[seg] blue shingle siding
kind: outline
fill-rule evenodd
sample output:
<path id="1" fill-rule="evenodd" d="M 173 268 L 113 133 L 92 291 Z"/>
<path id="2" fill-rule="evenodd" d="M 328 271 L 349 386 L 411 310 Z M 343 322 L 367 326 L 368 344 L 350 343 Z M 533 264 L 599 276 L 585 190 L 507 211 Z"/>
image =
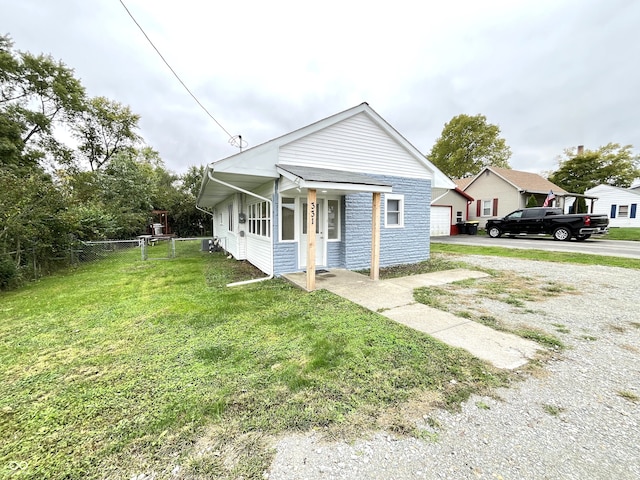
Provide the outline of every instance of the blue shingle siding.
<path id="1" fill-rule="evenodd" d="M 287 242 L 285 243 L 274 243 L 274 275 L 277 276 L 286 273 L 298 271 L 298 242 Z"/>
<path id="2" fill-rule="evenodd" d="M 404 228 L 384 228 L 385 194 L 381 194 L 381 205 L 380 266 L 386 266 L 418 262 L 428 259 L 430 254 L 430 242 L 429 238 L 430 226 L 431 180 L 384 176 L 374 176 L 393 185 L 393 194 L 404 194 Z M 372 194 L 367 192 L 343 196 L 341 222 L 341 242 L 327 242 L 327 267 L 332 268 L 345 268 L 353 270 L 369 268 L 371 259 L 371 224 Z M 274 274 L 278 275 L 305 269 L 298 267 L 298 242 L 279 242 L 278 235 L 279 198 L 276 194 L 274 198 L 274 220 L 273 224 L 274 252 Z"/>
<path id="3" fill-rule="evenodd" d="M 327 243 L 327 266 L 333 268 L 341 268 L 344 264 L 344 253 L 343 242 L 332 241 Z"/>
<path id="4" fill-rule="evenodd" d="M 429 259 L 430 245 L 429 239 L 430 221 L 431 184 L 429 180 L 382 176 L 375 176 L 393 185 L 393 194 L 404 194 L 404 228 L 384 228 L 385 198 L 383 193 L 381 203 L 380 266 L 386 266 L 416 262 Z M 345 243 L 345 268 L 355 270 L 369 267 L 371 256 L 371 207 L 372 193 L 364 193 L 345 196 L 345 224 L 343 232 Z"/>

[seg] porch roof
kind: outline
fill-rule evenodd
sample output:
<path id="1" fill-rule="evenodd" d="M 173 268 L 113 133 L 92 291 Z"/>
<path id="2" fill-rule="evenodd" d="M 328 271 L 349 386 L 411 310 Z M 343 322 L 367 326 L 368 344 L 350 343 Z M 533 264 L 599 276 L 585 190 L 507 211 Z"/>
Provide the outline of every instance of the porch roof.
<path id="1" fill-rule="evenodd" d="M 369 175 L 363 173 L 343 171 L 313 167 L 282 164 L 277 164 L 277 169 L 278 173 L 293 183 L 294 188 L 307 189 L 329 190 L 343 192 L 357 192 L 361 191 L 372 192 L 388 193 L 392 192 L 392 185 Z"/>

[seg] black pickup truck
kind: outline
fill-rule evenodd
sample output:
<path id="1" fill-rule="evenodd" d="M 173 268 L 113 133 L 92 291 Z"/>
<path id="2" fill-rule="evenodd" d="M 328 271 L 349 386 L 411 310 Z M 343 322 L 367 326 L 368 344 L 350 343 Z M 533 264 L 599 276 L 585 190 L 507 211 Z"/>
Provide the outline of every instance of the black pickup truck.
<path id="1" fill-rule="evenodd" d="M 489 219 L 486 224 L 486 231 L 490 237 L 497 238 L 504 234 L 552 234 L 555 240 L 569 240 L 573 237 L 580 242 L 595 234 L 603 234 L 608 232 L 609 219 L 607 215 L 597 214 L 564 214 L 560 208 L 541 208 L 528 208 L 514 211 L 502 218 Z"/>

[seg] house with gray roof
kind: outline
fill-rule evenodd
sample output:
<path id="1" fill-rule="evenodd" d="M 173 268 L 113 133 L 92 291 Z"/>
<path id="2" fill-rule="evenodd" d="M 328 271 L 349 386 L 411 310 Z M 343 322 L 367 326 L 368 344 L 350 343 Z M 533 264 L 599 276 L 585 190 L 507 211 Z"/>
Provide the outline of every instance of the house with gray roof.
<path id="1" fill-rule="evenodd" d="M 433 188 L 455 189 L 455 184 L 367 104 L 362 104 L 237 154 L 208 164 L 196 205 L 212 214 L 214 233 L 224 250 L 238 260 L 247 260 L 269 276 L 307 271 L 307 290 L 315 289 L 315 272 L 319 269 L 341 268 L 354 270 L 369 269 L 372 278 L 377 279 L 380 267 L 418 262 L 430 258 L 430 213 Z"/>

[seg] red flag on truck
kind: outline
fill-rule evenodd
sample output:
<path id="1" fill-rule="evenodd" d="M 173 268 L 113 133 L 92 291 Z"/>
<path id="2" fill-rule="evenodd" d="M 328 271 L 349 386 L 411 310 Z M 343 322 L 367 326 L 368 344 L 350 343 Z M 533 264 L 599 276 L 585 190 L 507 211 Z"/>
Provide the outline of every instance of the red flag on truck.
<path id="1" fill-rule="evenodd" d="M 543 207 L 548 207 L 553 199 L 557 198 L 551 189 L 545 200 L 543 204 Z"/>

